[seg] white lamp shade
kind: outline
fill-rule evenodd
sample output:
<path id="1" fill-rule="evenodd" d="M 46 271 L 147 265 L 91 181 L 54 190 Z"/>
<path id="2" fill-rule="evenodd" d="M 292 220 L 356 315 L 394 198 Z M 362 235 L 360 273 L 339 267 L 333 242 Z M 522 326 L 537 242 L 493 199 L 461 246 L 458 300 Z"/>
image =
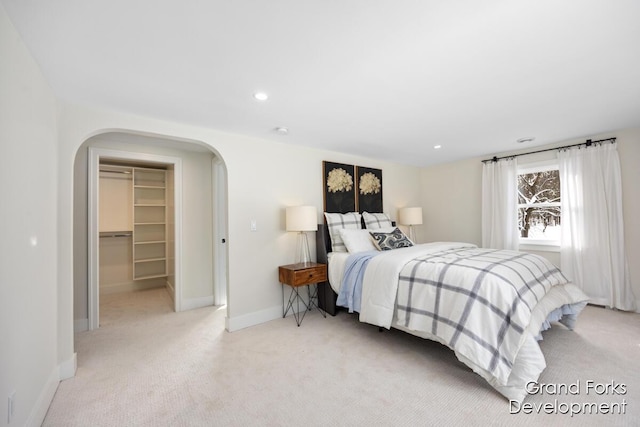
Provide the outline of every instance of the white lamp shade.
<path id="1" fill-rule="evenodd" d="M 294 206 L 286 208 L 286 231 L 317 231 L 317 210 L 315 206 Z"/>
<path id="2" fill-rule="evenodd" d="M 399 209 L 399 213 L 398 222 L 402 225 L 419 225 L 423 223 L 423 215 L 421 207 L 408 207 Z"/>

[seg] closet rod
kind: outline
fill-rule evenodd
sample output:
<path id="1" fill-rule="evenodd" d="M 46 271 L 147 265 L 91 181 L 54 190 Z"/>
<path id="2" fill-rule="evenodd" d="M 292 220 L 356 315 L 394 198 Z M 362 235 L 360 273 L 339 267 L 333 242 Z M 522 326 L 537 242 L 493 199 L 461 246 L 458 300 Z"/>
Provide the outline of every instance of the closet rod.
<path id="1" fill-rule="evenodd" d="M 126 174 L 131 174 L 131 172 L 130 171 L 126 171 L 112 170 L 101 169 L 98 171 L 103 172 L 113 173 Z"/>
<path id="2" fill-rule="evenodd" d="M 516 154 L 507 156 L 499 157 L 494 156 L 493 158 L 489 159 L 482 160 L 483 163 L 490 162 L 497 162 L 498 160 L 518 157 L 521 156 L 539 153 L 551 151 L 556 150 L 561 150 L 579 146 L 584 146 L 588 147 L 594 144 L 598 143 L 609 142 L 613 143 L 616 141 L 616 137 L 612 137 L 614 138 L 609 138 L 593 141 L 590 139 L 586 140 L 586 142 L 564 146 L 552 148 L 545 149 L 531 152 Z"/>
<path id="3" fill-rule="evenodd" d="M 120 232 L 102 232 L 98 233 L 100 238 L 106 237 L 104 238 L 123 237 L 130 237 L 132 236 L 132 232 L 127 231 L 124 231 Z"/>

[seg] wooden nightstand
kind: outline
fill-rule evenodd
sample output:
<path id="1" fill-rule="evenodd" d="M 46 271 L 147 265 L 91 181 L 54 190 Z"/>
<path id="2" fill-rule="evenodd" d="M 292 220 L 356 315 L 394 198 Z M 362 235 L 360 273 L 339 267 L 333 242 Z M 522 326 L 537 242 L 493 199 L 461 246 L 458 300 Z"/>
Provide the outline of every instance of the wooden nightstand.
<path id="1" fill-rule="evenodd" d="M 293 313 L 298 327 L 301 324 L 307 311 L 315 307 L 320 311 L 322 315 L 326 318 L 326 313 L 318 307 L 317 300 L 317 286 L 313 286 L 313 293 L 309 286 L 327 281 L 327 265 L 316 263 L 297 263 L 279 267 L 279 280 L 282 284 L 283 300 L 283 319 L 291 308 Z M 300 296 L 299 289 L 302 286 L 306 286 L 308 294 L 308 303 Z M 284 298 L 284 285 L 290 286 L 291 290 L 288 301 L 285 305 Z M 300 302 L 304 307 L 304 312 L 300 315 Z M 293 302 L 296 302 L 297 311 L 293 309 Z"/>

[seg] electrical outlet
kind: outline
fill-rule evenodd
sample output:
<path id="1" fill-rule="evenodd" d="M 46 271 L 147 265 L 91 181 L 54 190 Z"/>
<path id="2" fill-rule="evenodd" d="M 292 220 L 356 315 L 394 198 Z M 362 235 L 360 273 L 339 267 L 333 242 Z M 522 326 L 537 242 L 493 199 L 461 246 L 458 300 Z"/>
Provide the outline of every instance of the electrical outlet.
<path id="1" fill-rule="evenodd" d="M 7 423 L 11 423 L 12 419 L 14 415 L 15 401 L 15 397 L 16 391 L 14 391 L 9 394 L 8 398 Z"/>

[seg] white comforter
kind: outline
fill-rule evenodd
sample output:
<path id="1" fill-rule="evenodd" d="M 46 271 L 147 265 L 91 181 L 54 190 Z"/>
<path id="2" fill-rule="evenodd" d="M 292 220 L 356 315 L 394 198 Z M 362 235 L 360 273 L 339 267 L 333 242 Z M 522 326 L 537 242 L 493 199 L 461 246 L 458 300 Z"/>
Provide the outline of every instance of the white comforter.
<path id="1" fill-rule="evenodd" d="M 537 380 L 545 365 L 543 356 L 535 339 L 543 322 L 551 312 L 561 306 L 579 303 L 575 308 L 578 312 L 586 303 L 587 297 L 576 287 L 566 281 L 559 271 L 549 264 L 550 272 L 544 272 L 546 260 L 512 252 L 487 252 L 465 243 L 433 243 L 384 252 L 371 259 L 363 277 L 360 321 L 387 328 L 393 326 L 413 334 L 441 342 L 454 350 L 458 358 L 469 366 L 509 399 L 521 401 L 526 395 L 524 388 L 526 382 Z M 473 292 L 472 300 L 456 291 L 453 300 L 439 297 L 434 308 L 434 289 L 440 286 L 425 287 L 417 293 L 415 289 L 420 280 L 431 280 L 430 273 L 445 279 L 445 286 L 474 282 L 477 273 L 484 282 L 487 276 L 516 275 L 525 281 L 505 293 L 515 294 L 503 300 L 504 285 L 495 287 L 490 276 L 488 282 L 463 292 Z M 527 264 L 524 270 L 517 265 L 505 269 L 501 266 L 500 274 L 486 273 L 503 261 L 493 263 L 491 268 L 476 263 L 477 258 L 487 257 L 514 258 L 518 264 Z M 471 254 L 472 261 L 464 261 L 477 271 L 456 270 L 450 266 L 458 263 L 458 250 Z M 335 271 L 340 263 L 333 260 L 330 264 L 330 281 L 335 282 Z M 440 259 L 449 264 L 445 275 L 441 264 L 434 263 Z M 474 303 L 477 299 L 486 303 Z M 518 277 L 509 278 L 518 282 Z M 405 307 L 408 300 L 411 307 Z M 437 322 L 433 319 L 446 319 Z"/>
<path id="2" fill-rule="evenodd" d="M 384 327 L 390 328 L 393 317 L 400 273 L 407 263 L 418 256 L 428 253 L 450 249 L 475 248 L 475 245 L 464 243 L 438 243 L 420 244 L 412 247 L 382 252 L 376 257 L 371 260 L 365 273 L 362 292 L 362 310 L 360 314 L 360 321 Z"/>

